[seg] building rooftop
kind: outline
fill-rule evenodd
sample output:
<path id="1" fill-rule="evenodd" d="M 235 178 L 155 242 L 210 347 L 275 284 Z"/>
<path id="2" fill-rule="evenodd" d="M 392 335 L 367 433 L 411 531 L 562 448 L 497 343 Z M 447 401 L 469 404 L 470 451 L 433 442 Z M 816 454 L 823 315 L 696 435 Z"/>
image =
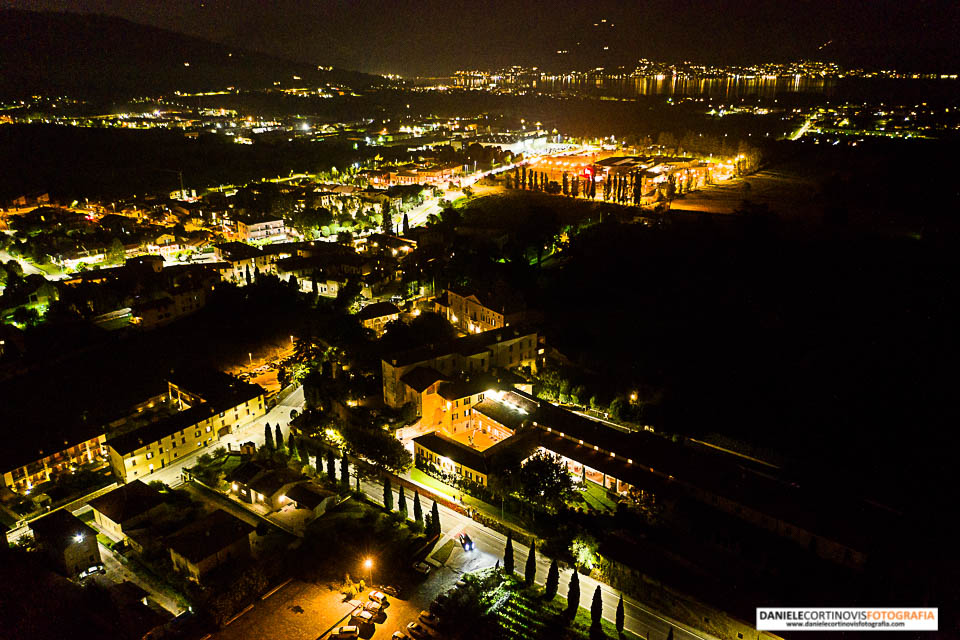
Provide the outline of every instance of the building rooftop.
<path id="1" fill-rule="evenodd" d="M 302 506 L 312 510 L 321 504 L 326 499 L 337 494 L 330 491 L 323 489 L 311 482 L 302 482 L 288 489 L 286 496 L 291 500 Z"/>
<path id="2" fill-rule="evenodd" d="M 480 472 L 487 473 L 487 457 L 478 451 L 435 432 L 414 438 L 414 442 L 442 457 L 448 458 L 454 462 Z"/>
<path id="3" fill-rule="evenodd" d="M 262 256 L 264 254 L 258 249 L 250 245 L 240 242 L 234 241 L 232 242 L 222 243 L 214 245 L 225 261 L 236 261 L 250 259 Z"/>
<path id="4" fill-rule="evenodd" d="M 90 506 L 114 522 L 122 524 L 147 512 L 164 502 L 163 497 L 156 489 L 139 480 L 135 480 L 127 484 L 122 485 L 107 493 L 89 502 Z"/>
<path id="5" fill-rule="evenodd" d="M 394 366 L 405 366 L 430 360 L 434 358 L 455 353 L 463 355 L 472 355 L 484 351 L 491 345 L 501 341 L 514 339 L 531 335 L 536 335 L 536 330 L 518 326 L 508 326 L 443 342 L 396 353 L 383 359 Z"/>
<path id="6" fill-rule="evenodd" d="M 399 314 L 400 312 L 399 308 L 391 302 L 378 302 L 364 307 L 357 315 L 360 320 L 365 320 Z"/>
<path id="7" fill-rule="evenodd" d="M 67 510 L 62 508 L 29 523 L 37 542 L 59 550 L 65 549 L 69 546 L 76 543 L 78 536 L 95 536 L 97 532 Z"/>
<path id="8" fill-rule="evenodd" d="M 283 469 L 271 470 L 259 475 L 255 477 L 247 483 L 251 489 L 265 496 L 271 496 L 281 489 L 284 485 L 302 480 L 302 475 L 289 469 Z"/>
<path id="9" fill-rule="evenodd" d="M 245 537 L 249 537 L 250 532 L 254 531 L 254 527 L 221 509 L 217 509 L 205 517 L 192 523 L 167 539 L 167 545 L 177 553 L 191 562 L 198 563 L 240 540 Z"/>
<path id="10" fill-rule="evenodd" d="M 135 430 L 108 439 L 107 444 L 120 454 L 125 455 L 176 432 L 196 424 L 219 413 L 264 394 L 263 388 L 258 385 L 247 383 L 237 380 L 238 386 L 229 390 L 220 390 L 210 394 L 212 399 Z M 197 392 L 194 388 L 184 385 L 184 388 L 192 392 Z M 201 397 L 207 398 L 201 393 Z"/>
<path id="11" fill-rule="evenodd" d="M 408 372 L 400 378 L 401 382 L 418 392 L 422 392 L 435 382 L 446 379 L 446 377 L 435 369 L 428 367 L 418 366 Z"/>

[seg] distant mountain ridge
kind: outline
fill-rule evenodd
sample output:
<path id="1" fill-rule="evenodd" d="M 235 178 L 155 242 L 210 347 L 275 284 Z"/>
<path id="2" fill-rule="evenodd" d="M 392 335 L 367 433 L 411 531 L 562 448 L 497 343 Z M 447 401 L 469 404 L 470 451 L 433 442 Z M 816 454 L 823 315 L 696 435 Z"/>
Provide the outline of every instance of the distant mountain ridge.
<path id="1" fill-rule="evenodd" d="M 154 95 L 175 91 L 210 91 L 234 87 L 248 89 L 271 87 L 278 81 L 282 87 L 342 84 L 357 88 L 381 81 L 379 77 L 341 69 L 321 70 L 314 66 L 253 52 L 166 30 L 104 15 L 0 10 L 0 82 L 0 95 L 18 96 L 56 92 L 79 96 L 124 97 L 138 95 Z"/>

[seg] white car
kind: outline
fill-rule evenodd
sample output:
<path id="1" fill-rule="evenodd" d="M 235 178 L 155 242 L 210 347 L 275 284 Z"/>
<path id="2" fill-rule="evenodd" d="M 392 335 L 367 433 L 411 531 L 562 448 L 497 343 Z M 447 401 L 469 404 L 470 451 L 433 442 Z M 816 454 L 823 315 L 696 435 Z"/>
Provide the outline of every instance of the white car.
<path id="1" fill-rule="evenodd" d="M 369 612 L 375 616 L 381 611 L 382 606 L 379 602 L 373 601 L 368 601 L 364 606 L 364 610 Z"/>
<path id="2" fill-rule="evenodd" d="M 435 628 L 439 620 L 437 616 L 429 611 L 424 610 L 419 613 L 419 620 L 425 624 Z"/>
<path id="3" fill-rule="evenodd" d="M 409 636 L 408 636 L 404 633 L 400 631 L 397 631 L 392 635 L 391 640 L 409 640 Z"/>
<path id="4" fill-rule="evenodd" d="M 348 626 L 343 626 L 338 629 L 335 636 L 337 638 L 359 638 L 359 627 L 352 625 Z"/>
<path id="5" fill-rule="evenodd" d="M 360 623 L 374 624 L 374 615 L 369 611 L 363 609 L 353 613 L 352 618 Z"/>
<path id="6" fill-rule="evenodd" d="M 371 591 L 368 596 L 369 600 L 382 605 L 387 601 L 387 595 L 380 591 Z"/>

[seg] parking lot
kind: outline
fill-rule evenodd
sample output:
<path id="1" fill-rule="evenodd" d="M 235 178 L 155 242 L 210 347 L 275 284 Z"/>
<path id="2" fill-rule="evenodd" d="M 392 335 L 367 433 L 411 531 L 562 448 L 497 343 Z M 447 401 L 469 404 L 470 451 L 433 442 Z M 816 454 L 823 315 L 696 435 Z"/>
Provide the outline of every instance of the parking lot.
<path id="1" fill-rule="evenodd" d="M 322 585 L 293 581 L 264 600 L 258 600 L 249 611 L 212 636 L 220 640 L 260 640 L 264 638 L 283 638 L 287 640 L 314 640 L 332 628 L 348 623 L 348 616 L 356 607 L 356 601 L 344 602 L 343 595 Z"/>

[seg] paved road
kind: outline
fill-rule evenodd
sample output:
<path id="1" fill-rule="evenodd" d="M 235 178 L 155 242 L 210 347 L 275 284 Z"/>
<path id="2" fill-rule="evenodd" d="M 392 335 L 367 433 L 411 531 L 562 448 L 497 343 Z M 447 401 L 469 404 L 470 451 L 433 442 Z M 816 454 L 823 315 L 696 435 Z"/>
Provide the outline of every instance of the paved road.
<path id="1" fill-rule="evenodd" d="M 464 573 L 492 567 L 503 557 L 506 541 L 504 536 L 442 505 L 438 505 L 442 530 L 445 535 L 438 544 L 442 544 L 446 537 L 455 535 L 461 531 L 466 531 L 475 544 L 476 550 L 465 554 L 458 545 L 446 564 L 454 573 Z M 713 640 L 714 636 L 701 632 L 694 633 L 672 624 L 663 615 L 624 595 L 626 629 L 648 640 L 665 640 L 671 627 L 676 640 Z M 581 606 L 589 608 L 596 586 L 601 586 L 604 617 L 614 623 L 620 592 L 581 574 L 579 578 L 581 595 Z M 383 491 L 382 484 L 361 481 L 361 486 L 367 495 L 382 505 Z M 541 554 L 537 554 L 537 585 L 544 585 L 551 559 Z M 514 541 L 515 568 L 522 572 L 525 565 L 529 549 Z M 565 596 L 573 570 L 561 570 L 559 594 Z M 421 496 L 421 503 L 424 514 L 430 513 L 434 501 Z M 406 489 L 407 506 L 412 511 L 412 493 Z M 394 490 L 394 506 L 398 501 L 398 492 Z"/>

